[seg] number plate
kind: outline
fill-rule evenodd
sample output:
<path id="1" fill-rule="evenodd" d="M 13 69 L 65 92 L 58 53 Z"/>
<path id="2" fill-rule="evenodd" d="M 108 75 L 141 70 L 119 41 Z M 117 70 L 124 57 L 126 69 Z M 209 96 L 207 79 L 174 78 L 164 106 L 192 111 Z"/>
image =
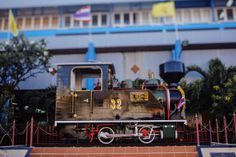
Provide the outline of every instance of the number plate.
<path id="1" fill-rule="evenodd" d="M 130 92 L 130 101 L 133 102 L 139 102 L 148 101 L 148 92 Z"/>

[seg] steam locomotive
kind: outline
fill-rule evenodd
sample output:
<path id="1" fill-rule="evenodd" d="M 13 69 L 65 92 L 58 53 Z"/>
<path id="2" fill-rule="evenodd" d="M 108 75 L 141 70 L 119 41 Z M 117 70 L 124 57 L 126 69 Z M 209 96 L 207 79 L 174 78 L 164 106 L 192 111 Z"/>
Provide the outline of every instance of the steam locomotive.
<path id="1" fill-rule="evenodd" d="M 177 139 L 181 128 L 186 122 L 183 115 L 184 107 L 181 101 L 182 96 L 181 92 L 177 87 L 179 80 L 185 75 L 185 68 L 183 63 L 176 61 L 169 61 L 159 66 L 160 70 L 160 75 L 166 83 L 162 85 L 158 79 L 152 79 L 140 81 L 135 85 L 129 80 L 123 81 L 119 84 L 115 76 L 115 69 L 112 63 L 93 62 L 89 63 L 61 64 L 57 66 L 57 81 L 56 104 L 55 125 L 59 128 L 61 136 L 72 137 L 78 139 L 88 139 L 91 143 L 94 139 L 98 139 L 103 144 L 109 144 L 118 138 L 137 138 L 142 144 L 148 144 L 152 142 L 156 139 Z M 92 84 L 91 90 L 91 82 L 97 82 Z M 182 113 L 178 110 L 183 110 Z"/>

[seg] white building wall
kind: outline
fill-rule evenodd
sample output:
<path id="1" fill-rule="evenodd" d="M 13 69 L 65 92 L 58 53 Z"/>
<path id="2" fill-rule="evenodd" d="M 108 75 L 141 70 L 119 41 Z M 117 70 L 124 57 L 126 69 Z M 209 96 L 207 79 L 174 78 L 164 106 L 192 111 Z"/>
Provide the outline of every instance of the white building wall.
<path id="1" fill-rule="evenodd" d="M 133 80 L 137 78 L 141 78 L 148 79 L 148 71 L 154 72 L 155 77 L 159 79 L 159 64 L 163 63 L 169 60 L 171 53 L 167 51 L 159 51 L 157 52 L 136 52 L 114 53 L 101 53 L 97 54 L 97 61 L 109 62 L 113 62 L 116 70 L 116 77 L 121 81 L 127 79 Z M 181 60 L 187 66 L 196 64 L 197 65 L 204 69 L 206 69 L 208 65 L 209 60 L 217 57 L 220 58 L 223 63 L 227 66 L 233 65 L 236 66 L 235 57 L 236 59 L 236 49 L 229 49 L 225 50 L 221 49 L 217 49 L 215 50 L 199 50 L 183 51 L 182 55 Z M 49 74 L 45 73 L 46 74 L 39 74 L 37 77 L 31 78 L 24 82 L 20 84 L 20 89 L 41 89 L 46 88 L 51 85 L 56 85 L 56 75 L 53 76 Z M 52 58 L 52 66 L 54 67 L 60 63 L 82 62 L 86 59 L 84 54 L 74 54 L 72 55 L 57 55 Z M 191 74 L 187 75 L 186 79 L 193 80 L 200 76 L 195 74 Z M 131 69 L 133 65 L 137 65 L 141 70 L 135 74 Z"/>

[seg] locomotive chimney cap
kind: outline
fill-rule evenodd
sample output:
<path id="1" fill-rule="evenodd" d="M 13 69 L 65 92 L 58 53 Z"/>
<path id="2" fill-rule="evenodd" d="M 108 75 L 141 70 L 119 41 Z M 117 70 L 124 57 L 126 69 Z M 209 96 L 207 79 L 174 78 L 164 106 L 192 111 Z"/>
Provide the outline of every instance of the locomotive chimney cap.
<path id="1" fill-rule="evenodd" d="M 169 61 L 159 65 L 160 76 L 167 84 L 168 82 L 168 86 L 177 86 L 179 82 L 185 75 L 185 67 L 184 63 L 183 63 L 179 61 L 178 61 L 173 60 Z"/>

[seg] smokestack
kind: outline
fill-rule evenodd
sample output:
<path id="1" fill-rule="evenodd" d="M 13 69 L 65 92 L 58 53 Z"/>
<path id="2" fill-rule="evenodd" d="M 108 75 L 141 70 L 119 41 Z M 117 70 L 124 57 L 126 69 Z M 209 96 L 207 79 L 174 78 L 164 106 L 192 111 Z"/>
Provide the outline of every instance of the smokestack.
<path id="1" fill-rule="evenodd" d="M 183 63 L 179 61 L 169 61 L 165 63 L 159 65 L 160 76 L 167 84 L 168 82 L 168 86 L 174 87 L 178 86 L 179 81 L 184 77 L 185 73 L 185 67 L 184 63 Z"/>

